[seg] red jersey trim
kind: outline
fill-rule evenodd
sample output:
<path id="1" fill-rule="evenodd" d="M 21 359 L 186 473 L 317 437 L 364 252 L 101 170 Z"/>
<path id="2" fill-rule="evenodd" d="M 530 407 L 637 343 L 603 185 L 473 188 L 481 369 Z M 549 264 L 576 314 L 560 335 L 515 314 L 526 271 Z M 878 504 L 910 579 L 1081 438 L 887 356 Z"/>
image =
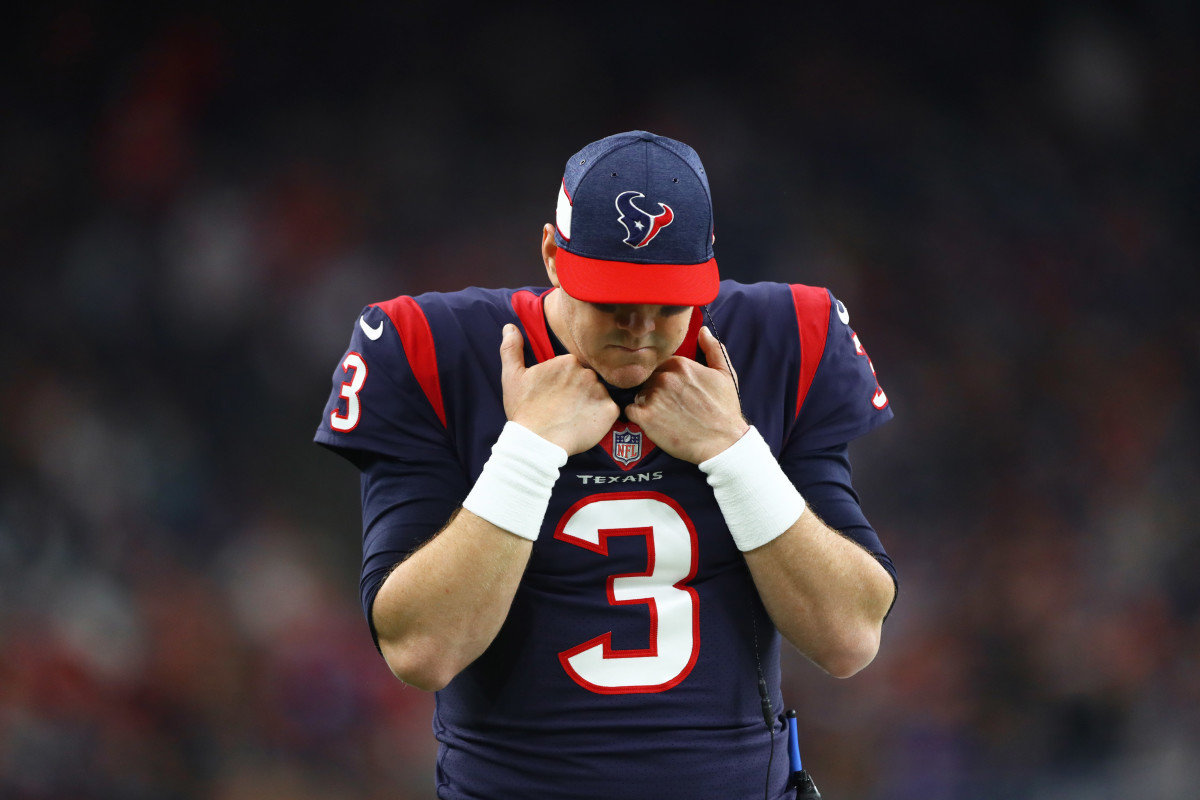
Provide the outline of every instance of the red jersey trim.
<path id="1" fill-rule="evenodd" d="M 555 356 L 547 330 L 543 308 L 543 300 L 550 290 L 540 296 L 526 290 L 514 292 L 511 299 L 511 305 L 523 326 L 535 357 L 538 363 L 550 360 Z"/>
<path id="2" fill-rule="evenodd" d="M 800 346 L 801 361 L 794 417 L 798 416 L 814 378 L 826 345 L 832 303 L 828 291 L 823 288 L 800 285 L 790 285 L 797 318 Z"/>
<path id="3" fill-rule="evenodd" d="M 698 305 L 693 310 L 688 330 L 683 341 L 677 350 L 674 355 L 696 360 L 698 353 L 698 336 L 703 320 L 703 312 Z"/>
<path id="4" fill-rule="evenodd" d="M 386 313 L 399 334 L 406 357 L 417 380 L 443 427 L 447 425 L 433 336 L 429 323 L 423 311 L 411 296 L 400 296 L 388 301 L 374 304 Z"/>

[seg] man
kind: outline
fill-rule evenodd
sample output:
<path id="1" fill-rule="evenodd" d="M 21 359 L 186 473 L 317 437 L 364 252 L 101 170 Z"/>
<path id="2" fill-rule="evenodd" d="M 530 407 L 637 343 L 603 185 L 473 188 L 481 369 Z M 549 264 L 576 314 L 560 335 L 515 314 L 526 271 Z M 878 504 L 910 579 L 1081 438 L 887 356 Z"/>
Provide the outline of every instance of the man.
<path id="1" fill-rule="evenodd" d="M 467 291 L 396 298 L 362 310 L 315 438 L 361 468 L 364 518 L 363 603 L 377 645 L 398 679 L 437 694 L 438 791 L 441 798 L 790 797 L 781 721 L 780 634 L 830 674 L 848 677 L 872 661 L 895 593 L 895 573 L 852 489 L 846 443 L 892 417 L 844 306 L 826 290 L 797 285 L 720 283 L 713 253 L 713 222 L 708 181 L 696 152 L 680 142 L 637 130 L 593 142 L 567 161 L 554 224 L 543 227 L 542 254 L 551 288 Z"/>

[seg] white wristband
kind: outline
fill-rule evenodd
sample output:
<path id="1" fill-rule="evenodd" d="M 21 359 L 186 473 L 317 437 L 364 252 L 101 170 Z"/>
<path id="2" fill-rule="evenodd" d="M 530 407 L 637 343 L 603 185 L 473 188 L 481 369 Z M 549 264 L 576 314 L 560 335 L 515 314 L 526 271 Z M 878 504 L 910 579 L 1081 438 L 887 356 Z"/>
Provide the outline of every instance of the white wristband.
<path id="1" fill-rule="evenodd" d="M 474 486 L 462 504 L 464 508 L 502 529 L 532 541 L 538 537 L 553 487 L 559 477 L 559 470 L 567 461 L 566 451 L 517 423 L 508 420 L 492 449 L 491 454 Z"/>
<path id="2" fill-rule="evenodd" d="M 771 541 L 786 531 L 803 513 L 805 506 L 803 498 L 784 473 L 759 432 L 752 426 L 737 442 L 718 455 L 699 464 L 699 468 L 705 473 L 736 545 L 743 552 L 755 549 Z"/>

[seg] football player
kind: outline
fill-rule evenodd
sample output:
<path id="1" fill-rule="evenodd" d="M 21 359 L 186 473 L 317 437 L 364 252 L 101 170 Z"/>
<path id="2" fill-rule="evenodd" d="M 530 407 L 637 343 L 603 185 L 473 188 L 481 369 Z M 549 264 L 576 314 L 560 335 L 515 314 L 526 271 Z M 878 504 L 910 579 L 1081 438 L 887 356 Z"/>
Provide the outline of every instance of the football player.
<path id="1" fill-rule="evenodd" d="M 567 161 L 554 222 L 543 227 L 541 251 L 549 286 L 402 296 L 363 308 L 339 365 L 315 440 L 348 458 L 362 471 L 363 538 L 361 598 L 377 647 L 400 681 L 438 694 L 433 730 L 440 744 L 436 778 L 439 798 L 647 798 L 789 796 L 779 658 L 783 638 L 833 676 L 851 676 L 873 660 L 896 590 L 895 572 L 853 489 L 846 444 L 891 418 L 892 411 L 845 307 L 828 290 L 798 284 L 720 282 L 713 247 L 713 214 L 708 180 L 697 153 L 679 141 L 636 130 L 590 143 Z"/>

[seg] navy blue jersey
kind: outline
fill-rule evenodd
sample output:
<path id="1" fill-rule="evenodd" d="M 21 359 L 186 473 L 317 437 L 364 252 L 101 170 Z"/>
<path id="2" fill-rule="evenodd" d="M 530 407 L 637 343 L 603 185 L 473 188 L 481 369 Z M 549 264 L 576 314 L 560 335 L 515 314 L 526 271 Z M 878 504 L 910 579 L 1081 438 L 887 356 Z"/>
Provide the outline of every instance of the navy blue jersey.
<path id="1" fill-rule="evenodd" d="M 439 797 L 761 797 L 771 746 L 756 687 L 760 664 L 775 712 L 781 713 L 779 653 L 780 641 L 702 472 L 660 450 L 637 426 L 621 419 L 598 446 L 570 458 L 561 471 L 527 569 L 501 632 L 487 650 L 437 694 L 434 732 L 441 743 L 437 774 Z M 544 320 L 544 289 L 472 290 L 403 297 L 365 307 L 356 323 L 349 348 L 337 368 L 316 441 L 344 455 L 361 468 L 364 517 L 362 596 L 368 619 L 376 591 L 391 567 L 444 526 L 477 479 L 504 424 L 499 349 L 503 324 L 514 322 L 523 329 L 528 366 L 563 352 Z M 709 310 L 740 379 L 743 409 L 815 512 L 875 555 L 894 578 L 895 570 L 862 512 L 851 484 L 845 444 L 891 418 L 892 412 L 843 306 L 825 289 L 797 285 L 724 283 Z M 776 732 L 770 797 L 784 797 L 787 777 L 784 736 Z M 679 355 L 701 358 L 696 342 L 703 315 L 696 309 Z M 636 390 L 612 390 L 620 407 L 630 402 Z"/>

